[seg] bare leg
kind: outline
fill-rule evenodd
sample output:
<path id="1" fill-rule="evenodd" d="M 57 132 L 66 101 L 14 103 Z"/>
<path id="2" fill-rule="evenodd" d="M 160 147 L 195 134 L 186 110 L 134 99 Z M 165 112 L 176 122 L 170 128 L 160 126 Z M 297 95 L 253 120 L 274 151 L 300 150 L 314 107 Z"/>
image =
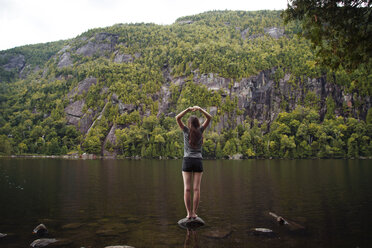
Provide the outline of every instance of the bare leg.
<path id="1" fill-rule="evenodd" d="M 200 186 L 203 172 L 194 172 L 193 175 L 193 206 L 192 210 L 191 217 L 197 217 L 197 215 L 196 213 L 199 205 L 200 197 Z"/>
<path id="2" fill-rule="evenodd" d="M 191 186 L 192 176 L 192 172 L 184 172 L 183 170 L 182 175 L 183 175 L 184 189 L 184 200 L 187 213 L 187 217 L 191 217 Z"/>

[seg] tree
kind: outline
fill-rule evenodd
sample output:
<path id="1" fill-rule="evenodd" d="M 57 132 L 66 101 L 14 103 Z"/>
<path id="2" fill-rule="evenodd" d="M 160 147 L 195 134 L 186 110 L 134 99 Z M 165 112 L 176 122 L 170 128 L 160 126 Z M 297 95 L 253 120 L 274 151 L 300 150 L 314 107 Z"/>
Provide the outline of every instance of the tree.
<path id="1" fill-rule="evenodd" d="M 0 135 L 0 154 L 9 155 L 11 155 L 12 151 L 12 147 L 10 142 L 7 136 L 5 135 Z"/>
<path id="2" fill-rule="evenodd" d="M 281 14 L 286 24 L 291 21 L 300 21 L 302 29 L 301 35 L 310 40 L 316 49 L 319 60 L 321 63 L 333 69 L 338 69 L 340 65 L 344 68 L 349 70 L 353 70 L 357 68 L 362 64 L 371 64 L 372 44 L 372 11 L 371 7 L 372 1 L 366 0 L 288 0 L 288 8 Z"/>

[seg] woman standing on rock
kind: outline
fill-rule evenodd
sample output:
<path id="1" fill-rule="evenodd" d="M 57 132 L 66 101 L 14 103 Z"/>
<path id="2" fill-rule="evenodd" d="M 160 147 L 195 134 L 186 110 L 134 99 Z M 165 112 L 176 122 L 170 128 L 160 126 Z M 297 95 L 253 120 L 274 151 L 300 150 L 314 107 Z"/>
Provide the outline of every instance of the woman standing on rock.
<path id="1" fill-rule="evenodd" d="M 202 156 L 203 132 L 209 124 L 212 117 L 208 112 L 198 106 L 193 106 L 195 107 L 190 107 L 184 110 L 175 117 L 179 126 L 183 130 L 184 140 L 184 155 L 182 167 L 182 171 L 184 186 L 184 200 L 188 219 L 195 219 L 197 216 L 196 212 L 199 204 L 200 198 L 200 185 L 203 171 Z M 193 115 L 189 117 L 188 122 L 186 127 L 181 119 L 186 113 L 191 111 L 194 112 L 198 110 L 200 111 L 205 115 L 206 119 L 201 126 L 198 118 Z M 191 185 L 193 185 L 193 206 L 191 210 Z M 192 181 L 192 176 L 193 178 L 193 184 Z"/>

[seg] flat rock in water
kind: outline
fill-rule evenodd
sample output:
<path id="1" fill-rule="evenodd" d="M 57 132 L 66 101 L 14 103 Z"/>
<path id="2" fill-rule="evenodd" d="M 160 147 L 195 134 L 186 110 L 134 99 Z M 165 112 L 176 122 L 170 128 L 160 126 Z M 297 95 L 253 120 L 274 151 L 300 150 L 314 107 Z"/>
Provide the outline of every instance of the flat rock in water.
<path id="1" fill-rule="evenodd" d="M 198 218 L 192 219 L 184 218 L 178 221 L 178 225 L 182 228 L 187 229 L 195 229 L 197 228 L 205 225 L 205 223 L 200 217 L 196 217 Z"/>
<path id="2" fill-rule="evenodd" d="M 44 247 L 50 244 L 57 242 L 57 239 L 50 239 L 47 238 L 43 239 L 37 239 L 33 241 L 30 245 L 32 247 Z"/>
<path id="3" fill-rule="evenodd" d="M 125 225 L 121 223 L 107 223 L 99 225 L 99 230 L 96 231 L 96 235 L 101 236 L 119 236 L 124 233 L 129 231 L 129 230 L 126 225 Z"/>
<path id="4" fill-rule="evenodd" d="M 203 236 L 210 238 L 217 239 L 222 239 L 226 238 L 231 235 L 232 231 L 233 230 L 225 230 L 221 229 L 217 229 L 215 230 L 211 230 L 204 233 L 203 232 Z"/>
<path id="5" fill-rule="evenodd" d="M 276 234 L 273 231 L 273 230 L 266 228 L 254 228 L 250 229 L 250 231 L 253 235 L 262 236 L 273 236 Z"/>
<path id="6" fill-rule="evenodd" d="M 7 236 L 7 234 L 0 233 L 0 238 L 3 238 Z"/>

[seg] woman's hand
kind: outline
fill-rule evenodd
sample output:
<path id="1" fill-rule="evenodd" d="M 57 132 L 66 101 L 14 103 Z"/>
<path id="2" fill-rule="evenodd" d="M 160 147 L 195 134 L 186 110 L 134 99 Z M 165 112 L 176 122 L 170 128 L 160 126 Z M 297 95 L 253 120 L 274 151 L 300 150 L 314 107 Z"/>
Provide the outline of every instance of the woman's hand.
<path id="1" fill-rule="evenodd" d="M 193 112 L 194 111 L 200 110 L 200 107 L 195 105 L 196 106 L 191 107 L 193 108 Z"/>

